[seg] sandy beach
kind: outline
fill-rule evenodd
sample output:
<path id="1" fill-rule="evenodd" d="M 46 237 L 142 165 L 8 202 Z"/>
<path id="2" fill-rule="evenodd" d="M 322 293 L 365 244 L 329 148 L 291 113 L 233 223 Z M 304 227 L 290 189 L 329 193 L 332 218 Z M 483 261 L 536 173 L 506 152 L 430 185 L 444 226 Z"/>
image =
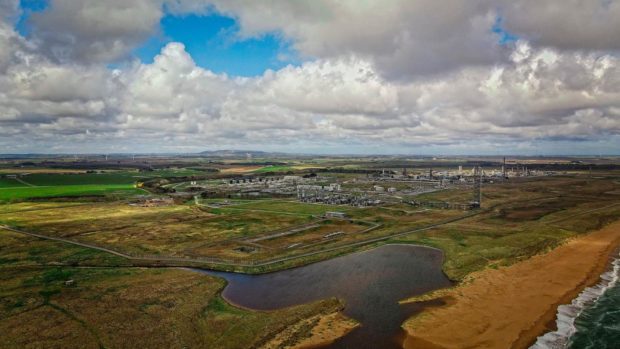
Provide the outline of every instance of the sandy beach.
<path id="1" fill-rule="evenodd" d="M 409 349 L 468 348 L 528 348 L 538 336 L 554 328 L 557 305 L 568 303 L 586 287 L 597 283 L 600 276 L 608 266 L 610 256 L 620 243 L 620 220 L 599 230 L 570 240 L 561 246 L 545 254 L 536 256 L 508 267 L 497 269 L 489 269 L 476 273 L 456 288 L 437 292 L 436 295 L 447 301 L 445 306 L 427 309 L 419 315 L 407 321 L 403 326 L 409 335 L 404 342 L 404 347 Z"/>

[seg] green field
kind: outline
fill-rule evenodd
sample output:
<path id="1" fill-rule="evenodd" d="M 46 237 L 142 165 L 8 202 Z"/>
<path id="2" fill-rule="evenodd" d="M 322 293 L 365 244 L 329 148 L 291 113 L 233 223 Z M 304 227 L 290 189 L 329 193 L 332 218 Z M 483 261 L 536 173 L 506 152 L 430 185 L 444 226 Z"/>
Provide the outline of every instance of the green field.
<path id="1" fill-rule="evenodd" d="M 82 185 L 103 184 L 133 184 L 140 180 L 159 177 L 163 178 L 170 177 L 203 176 L 208 172 L 189 169 L 159 169 L 161 170 L 145 171 L 141 172 L 137 171 L 109 171 L 94 173 L 34 173 L 28 174 L 26 173 L 19 175 L 20 180 L 29 184 L 36 186 Z M 25 185 L 11 178 L 0 178 L 0 188 L 5 182 L 7 186 L 15 186 L 16 181 L 19 187 Z"/>
<path id="2" fill-rule="evenodd" d="M 133 184 L 141 178 L 141 174 L 137 172 L 109 172 L 107 173 L 95 173 L 73 174 L 47 174 L 39 173 L 26 175 L 19 178 L 25 182 L 37 186 L 55 186 L 78 185 L 90 185 L 129 184 Z"/>
<path id="3" fill-rule="evenodd" d="M 0 189 L 5 188 L 22 187 L 26 186 L 26 185 L 14 179 L 10 178 L 0 178 Z"/>
<path id="4" fill-rule="evenodd" d="M 146 172 L 130 171 L 112 171 L 97 173 L 41 173 L 23 174 L 17 179 L 4 177 L 0 179 L 0 201 L 20 200 L 31 198 L 40 198 L 64 196 L 77 196 L 104 195 L 115 193 L 126 195 L 140 193 L 145 194 L 144 190 L 136 189 L 135 185 L 138 181 L 150 178 L 201 175 L 206 172 L 183 169 L 164 169 Z"/>
<path id="5" fill-rule="evenodd" d="M 276 172 L 280 173 L 292 171 L 306 170 L 313 169 L 322 168 L 322 166 L 314 166 L 306 164 L 295 164 L 291 165 L 272 165 L 263 167 L 252 171 L 253 173 L 262 174 L 260 173 Z"/>
<path id="6" fill-rule="evenodd" d="M 51 186 L 29 187 L 0 188 L 0 201 L 8 201 L 32 198 L 59 197 L 62 196 L 79 196 L 102 195 L 116 193 L 124 195 L 140 193 L 144 193 L 143 190 L 135 188 L 133 184 L 94 184 L 92 185 L 67 185 Z"/>

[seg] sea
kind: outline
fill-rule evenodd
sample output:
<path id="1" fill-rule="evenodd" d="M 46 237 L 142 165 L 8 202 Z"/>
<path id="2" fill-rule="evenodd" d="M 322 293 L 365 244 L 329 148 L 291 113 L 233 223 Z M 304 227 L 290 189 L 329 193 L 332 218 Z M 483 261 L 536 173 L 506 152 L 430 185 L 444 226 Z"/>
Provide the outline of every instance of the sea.
<path id="1" fill-rule="evenodd" d="M 587 288 L 583 291 L 569 304 L 559 306 L 556 320 L 557 330 L 538 337 L 537 342 L 529 349 L 620 349 L 620 255 L 613 260 L 611 267 L 602 275 L 598 284 Z"/>

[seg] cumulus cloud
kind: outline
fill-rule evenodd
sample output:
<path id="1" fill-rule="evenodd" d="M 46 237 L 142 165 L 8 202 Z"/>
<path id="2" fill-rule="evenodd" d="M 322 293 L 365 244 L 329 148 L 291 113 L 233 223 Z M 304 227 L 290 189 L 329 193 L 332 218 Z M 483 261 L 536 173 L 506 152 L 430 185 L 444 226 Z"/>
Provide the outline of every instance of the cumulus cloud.
<path id="1" fill-rule="evenodd" d="M 3 20 L 11 20 L 21 12 L 19 4 L 19 0 L 6 0 L 0 3 L 0 16 L 3 17 Z"/>
<path id="2" fill-rule="evenodd" d="M 17 46 L 24 43 L 20 43 L 19 37 L 15 32 L 13 28 L 15 20 L 20 13 L 19 2 L 18 0 L 8 0 L 0 3 L 0 73 L 5 71 L 13 60 L 15 51 L 17 51 Z"/>
<path id="3" fill-rule="evenodd" d="M 203 13 L 218 12 L 237 18 L 240 26 L 240 37 L 262 36 L 266 33 L 277 33 L 291 40 L 301 54 L 309 57 L 328 58 L 354 54 L 374 62 L 380 73 L 391 79 L 410 79 L 425 75 L 441 73 L 466 66 L 506 63 L 511 48 L 498 44 L 503 35 L 498 29 L 529 41 L 532 45 L 563 50 L 595 50 L 604 51 L 620 49 L 620 2 L 613 0 L 503 0 L 499 1 L 483 0 L 448 0 L 439 2 L 431 0 L 395 0 L 388 3 L 380 1 L 349 1 L 309 0 L 295 1 L 279 0 L 266 2 L 246 0 L 167 0 L 167 7 L 174 13 L 198 12 Z"/>
<path id="4" fill-rule="evenodd" d="M 126 89 L 122 102 L 122 108 L 127 114 L 157 118 L 173 118 L 183 115 L 213 117 L 223 100 L 232 88 L 231 83 L 227 77 L 223 75 L 219 76 L 207 70 L 197 67 L 194 61 L 186 51 L 182 43 L 170 43 L 162 49 L 161 53 L 155 57 L 153 65 L 140 65 L 131 70 L 124 72 L 122 76 Z"/>
<path id="5" fill-rule="evenodd" d="M 601 50 L 620 49 L 620 2 L 615 0 L 591 0 L 587 1 L 577 0 L 521 0 L 517 1 L 506 1 L 502 13 L 504 17 L 506 29 L 521 36 L 536 45 L 552 47 L 569 50 Z"/>
<path id="6" fill-rule="evenodd" d="M 398 104 L 397 90 L 382 79 L 368 62 L 357 58 L 349 57 L 343 59 L 323 61 L 318 61 L 298 67 L 288 66 L 276 72 L 268 72 L 252 84 L 252 101 L 256 103 L 269 104 L 275 101 L 283 107 L 294 110 L 320 114 L 371 114 L 392 115 L 397 112 Z"/>
<path id="7" fill-rule="evenodd" d="M 142 0 L 108 0 L 104 1 L 94 0 L 51 0 L 48 8 L 41 12 L 34 13 L 29 21 L 33 29 L 33 35 L 41 47 L 51 57 L 60 62 L 78 61 L 84 63 L 108 62 L 126 56 L 136 45 L 140 44 L 157 29 L 162 13 L 160 1 Z"/>
<path id="8" fill-rule="evenodd" d="M 617 31 L 617 2 L 575 2 L 575 8 L 588 15 L 573 14 L 583 30 L 578 39 L 570 38 L 569 32 L 544 27 L 555 20 L 552 0 L 536 2 L 525 0 L 498 3 L 482 0 L 437 2 L 426 0 L 389 2 L 274 1 L 268 6 L 258 2 L 181 0 L 120 2 L 113 7 L 111 2 L 53 0 L 49 9 L 32 17 L 33 35 L 25 39 L 14 30 L 14 19 L 19 10 L 12 1 L 12 15 L 0 19 L 0 146 L 17 151 L 66 151 L 70 149 L 133 151 L 188 151 L 224 147 L 251 147 L 301 151 L 329 146 L 344 152 L 357 145 L 369 149 L 418 149 L 431 146 L 474 152 L 481 149 L 534 149 L 536 142 L 586 142 L 608 148 L 620 138 L 620 61 L 615 50 L 617 38 L 606 31 Z M 176 13 L 219 11 L 239 19 L 239 39 L 275 32 L 293 43 L 302 55 L 313 57 L 298 66 L 290 66 L 249 79 L 219 74 L 197 65 L 182 43 L 168 43 L 150 64 L 136 61 L 111 69 L 104 63 L 126 56 L 136 44 L 155 32 L 163 9 Z M 508 45 L 499 44 L 499 35 L 492 30 L 498 23 L 520 39 Z M 521 6 L 537 9 L 534 16 L 525 16 Z M 570 12 L 569 5 L 560 10 Z"/>
<path id="9" fill-rule="evenodd" d="M 492 30 L 496 18 L 488 0 L 474 0 L 470 1 L 450 0 L 439 2 L 431 0 L 398 0 L 387 3 L 376 1 L 331 1 L 327 0 L 311 1 L 272 1 L 268 7 L 261 2 L 239 0 L 209 1 L 176 0 L 177 11 L 196 9 L 201 2 L 206 10 L 215 8 L 219 12 L 238 18 L 242 37 L 259 36 L 267 32 L 276 32 L 293 41 L 295 47 L 302 55 L 323 58 L 354 54 L 373 61 L 384 76 L 394 79 L 403 79 L 442 72 L 466 65 L 488 64 L 497 61 L 506 53 L 503 47 L 497 45 L 498 37 Z"/>

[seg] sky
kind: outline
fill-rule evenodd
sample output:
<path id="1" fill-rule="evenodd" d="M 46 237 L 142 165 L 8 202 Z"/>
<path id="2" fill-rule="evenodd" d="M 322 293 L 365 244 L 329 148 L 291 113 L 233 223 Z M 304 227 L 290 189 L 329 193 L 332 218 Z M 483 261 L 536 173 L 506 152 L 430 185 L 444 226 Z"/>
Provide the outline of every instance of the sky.
<path id="1" fill-rule="evenodd" d="M 296 0 L 0 0 L 0 153 L 76 153 L 149 152 L 184 153 L 221 149 L 244 149 L 285 152 L 339 154 L 552 155 L 619 155 L 620 147 L 620 0 L 375 0 Z"/>

